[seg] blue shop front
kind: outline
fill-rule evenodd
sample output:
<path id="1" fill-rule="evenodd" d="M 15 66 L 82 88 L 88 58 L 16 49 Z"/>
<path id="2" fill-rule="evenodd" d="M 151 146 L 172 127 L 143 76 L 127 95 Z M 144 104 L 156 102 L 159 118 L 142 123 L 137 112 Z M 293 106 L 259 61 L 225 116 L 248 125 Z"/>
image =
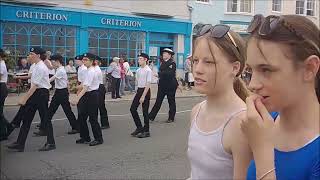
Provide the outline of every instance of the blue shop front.
<path id="1" fill-rule="evenodd" d="M 169 47 L 173 49 L 176 53 L 175 58 L 178 68 L 183 68 L 183 62 L 190 50 L 190 38 L 192 29 L 192 25 L 190 21 L 175 19 L 163 19 L 144 17 L 132 15 L 115 15 L 111 13 L 74 9 L 59 8 L 55 7 L 33 6 L 25 6 L 5 3 L 1 3 L 0 11 L 1 9 L 0 24 L 1 28 L 0 45 L 3 49 L 10 51 L 11 56 L 17 60 L 27 56 L 29 48 L 33 46 L 40 46 L 53 53 L 58 53 L 64 56 L 66 60 L 74 58 L 77 55 L 86 52 L 90 52 L 99 55 L 102 59 L 103 66 L 108 66 L 113 57 L 118 56 L 124 56 L 132 65 L 132 67 L 137 67 L 137 60 L 136 56 L 141 52 L 147 52 L 157 65 L 158 64 L 161 49 Z"/>

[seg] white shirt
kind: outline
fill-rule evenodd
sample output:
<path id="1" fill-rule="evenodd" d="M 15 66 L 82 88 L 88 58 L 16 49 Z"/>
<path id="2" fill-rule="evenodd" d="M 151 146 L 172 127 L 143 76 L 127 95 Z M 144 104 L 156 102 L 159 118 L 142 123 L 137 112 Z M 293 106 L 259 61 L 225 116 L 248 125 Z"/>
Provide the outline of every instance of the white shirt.
<path id="1" fill-rule="evenodd" d="M 38 63 L 36 63 L 32 71 L 31 78 L 31 83 L 37 85 L 39 89 L 40 88 L 44 88 L 49 89 L 51 88 L 51 85 L 49 81 L 49 71 L 47 67 L 41 59 Z"/>
<path id="2" fill-rule="evenodd" d="M 68 65 L 64 67 L 66 68 L 65 69 L 67 73 L 76 73 L 76 68 L 73 66 Z"/>
<path id="3" fill-rule="evenodd" d="M 5 62 L 3 61 L 5 60 L 1 60 L 0 63 L 0 71 L 1 77 L 0 82 L 3 83 L 7 83 L 8 78 L 8 74 Z"/>
<path id="4" fill-rule="evenodd" d="M 30 66 L 29 70 L 28 75 L 31 77 L 33 69 L 34 69 L 35 65 L 35 63 L 34 63 Z M 31 79 L 28 79 L 28 83 L 31 83 Z"/>
<path id="5" fill-rule="evenodd" d="M 55 88 L 58 89 L 64 89 L 68 87 L 68 78 L 65 68 L 62 66 L 60 66 L 60 67 L 56 69 L 56 74 L 54 75 L 55 79 Z"/>
<path id="6" fill-rule="evenodd" d="M 55 69 L 51 69 L 51 70 L 47 67 L 50 75 L 54 75 L 55 73 Z M 51 67 L 52 65 L 52 64 L 50 60 L 48 60 L 48 62 L 50 65 Z"/>
<path id="7" fill-rule="evenodd" d="M 152 79 L 152 71 L 149 67 L 149 65 L 148 67 L 147 65 L 143 68 L 140 67 L 137 71 L 136 73 L 137 75 L 137 84 L 138 88 L 142 88 L 146 87 L 147 83 L 151 83 Z"/>
<path id="8" fill-rule="evenodd" d="M 103 84 L 103 74 L 99 66 L 94 66 L 96 72 L 96 76 L 98 76 L 99 82 L 101 84 Z"/>
<path id="9" fill-rule="evenodd" d="M 85 76 L 86 76 L 87 68 L 84 64 L 82 65 L 78 68 L 78 81 L 80 82 L 84 82 Z"/>
<path id="10" fill-rule="evenodd" d="M 91 67 L 87 69 L 87 74 L 86 72 L 85 78 L 83 84 L 83 85 L 88 87 L 87 93 L 88 92 L 95 90 L 98 90 L 100 84 L 98 76 L 97 77 L 95 69 L 92 65 Z"/>
<path id="11" fill-rule="evenodd" d="M 133 76 L 133 74 L 131 70 L 130 71 L 130 66 L 128 62 L 124 62 L 123 64 L 125 71 L 126 75 L 129 76 Z"/>

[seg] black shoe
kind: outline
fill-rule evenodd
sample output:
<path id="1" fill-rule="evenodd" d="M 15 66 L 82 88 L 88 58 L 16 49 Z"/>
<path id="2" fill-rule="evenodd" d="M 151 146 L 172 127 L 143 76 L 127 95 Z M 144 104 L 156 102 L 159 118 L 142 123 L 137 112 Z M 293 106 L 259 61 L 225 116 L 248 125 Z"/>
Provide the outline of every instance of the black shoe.
<path id="1" fill-rule="evenodd" d="M 72 135 L 70 134 L 75 134 L 79 133 L 79 131 L 75 129 L 71 129 L 73 130 L 67 132 L 67 134 Z"/>
<path id="2" fill-rule="evenodd" d="M 109 129 L 111 127 L 109 126 L 101 126 L 101 129 Z"/>
<path id="3" fill-rule="evenodd" d="M 150 132 L 142 132 L 140 133 L 135 137 L 139 138 L 143 138 L 150 137 Z"/>
<path id="4" fill-rule="evenodd" d="M 18 152 L 23 152 L 24 150 L 24 146 L 21 145 L 16 142 L 13 143 L 9 145 L 7 145 L 7 148 L 13 150 L 17 151 Z"/>
<path id="5" fill-rule="evenodd" d="M 118 98 L 123 98 L 121 96 L 117 96 L 119 97 L 115 97 Z"/>
<path id="6" fill-rule="evenodd" d="M 134 137 L 138 135 L 139 133 L 143 132 L 143 129 L 136 129 L 135 131 L 131 133 L 131 136 L 135 136 Z"/>
<path id="7" fill-rule="evenodd" d="M 89 146 L 94 146 L 98 145 L 103 144 L 103 140 L 95 140 L 91 142 L 90 141 Z"/>
<path id="8" fill-rule="evenodd" d="M 175 120 L 170 120 L 170 119 L 165 122 L 167 123 L 173 123 L 174 121 Z"/>
<path id="9" fill-rule="evenodd" d="M 46 143 L 43 147 L 38 150 L 39 151 L 48 151 L 56 149 L 56 145 L 54 144 L 48 144 Z"/>
<path id="10" fill-rule="evenodd" d="M 33 133 L 36 137 L 41 136 L 47 136 L 46 132 L 42 130 L 40 130 L 38 131 Z"/>
<path id="11" fill-rule="evenodd" d="M 39 127 L 42 125 L 38 124 L 36 126 L 37 128 L 41 128 Z"/>
<path id="12" fill-rule="evenodd" d="M 76 139 L 76 144 L 89 144 L 90 143 L 90 139 L 88 140 L 86 140 L 81 138 L 77 140 Z"/>
<path id="13" fill-rule="evenodd" d="M 155 119 L 151 119 L 150 117 L 149 121 L 153 122 L 154 120 Z"/>

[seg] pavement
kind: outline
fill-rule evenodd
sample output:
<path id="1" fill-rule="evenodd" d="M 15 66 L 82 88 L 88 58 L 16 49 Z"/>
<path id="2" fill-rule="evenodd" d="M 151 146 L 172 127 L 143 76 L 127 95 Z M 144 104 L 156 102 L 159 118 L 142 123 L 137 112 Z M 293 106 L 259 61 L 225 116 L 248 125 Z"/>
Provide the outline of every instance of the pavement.
<path id="1" fill-rule="evenodd" d="M 41 147 L 46 141 L 46 137 L 33 137 L 32 132 L 36 131 L 36 125 L 40 120 L 37 112 L 29 133 L 25 148 L 25 152 L 12 152 L 4 146 L 15 141 L 20 130 L 16 128 L 7 141 L 0 142 L 0 169 L 1 179 L 100 179 L 187 179 L 190 175 L 190 167 L 187 155 L 187 144 L 190 125 L 190 112 L 193 106 L 199 102 L 203 101 L 204 97 L 190 97 L 188 98 L 176 98 L 177 112 L 175 122 L 168 124 L 162 122 L 168 119 L 168 103 L 165 99 L 159 113 L 154 122 L 150 124 L 151 137 L 143 139 L 131 137 L 130 134 L 135 128 L 134 123 L 129 110 L 131 102 L 127 101 L 109 102 L 106 103 L 111 128 L 103 130 L 104 144 L 98 146 L 92 147 L 76 144 L 75 141 L 79 138 L 79 134 L 71 135 L 66 134 L 70 126 L 61 107 L 60 106 L 53 118 L 53 126 L 57 149 L 47 152 L 38 152 L 37 149 Z M 4 115 L 9 121 L 13 118 L 19 107 L 17 106 L 10 106 L 4 108 Z M 150 105 L 150 111 L 155 101 L 151 100 Z M 77 115 L 76 107 L 72 107 L 73 112 Z M 142 112 L 140 107 L 137 112 Z"/>
<path id="2" fill-rule="evenodd" d="M 14 93 L 10 93 L 6 99 L 5 104 L 5 106 L 18 106 L 18 103 L 19 99 L 26 93 L 19 93 L 21 94 Z M 182 86 L 182 91 L 181 91 L 178 89 L 177 88 L 176 98 L 194 97 L 198 97 L 203 96 L 192 89 L 190 90 L 185 90 Z M 111 93 L 109 92 L 107 92 L 106 97 L 106 102 L 111 102 L 128 101 L 132 101 L 134 97 L 135 93 L 128 92 L 124 92 L 127 93 L 120 99 L 112 99 L 111 97 Z M 151 87 L 151 99 L 156 99 L 157 92 L 158 88 L 157 89 L 157 84 L 152 84 Z M 72 98 L 76 96 L 75 94 L 70 94 L 70 98 Z M 51 95 L 53 95 L 53 91 L 52 90 Z"/>

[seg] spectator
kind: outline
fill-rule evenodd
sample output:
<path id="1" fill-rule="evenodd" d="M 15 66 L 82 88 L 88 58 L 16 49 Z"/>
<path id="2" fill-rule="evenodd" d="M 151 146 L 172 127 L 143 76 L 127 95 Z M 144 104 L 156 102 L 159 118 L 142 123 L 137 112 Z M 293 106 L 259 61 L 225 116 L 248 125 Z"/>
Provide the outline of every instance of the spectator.
<path id="1" fill-rule="evenodd" d="M 69 73 L 76 73 L 77 71 L 76 70 L 76 66 L 75 68 L 73 60 L 69 60 L 67 67 L 66 65 L 65 68 L 66 72 Z"/>
<path id="2" fill-rule="evenodd" d="M 112 62 L 107 70 L 107 73 L 111 73 L 112 83 L 112 99 L 121 98 L 119 92 L 120 88 L 121 74 L 121 68 L 119 62 L 120 58 L 118 57 L 114 57 Z"/>
<path id="3" fill-rule="evenodd" d="M 191 90 L 191 84 L 194 80 L 193 81 L 193 77 L 191 69 L 191 55 L 189 55 L 186 60 L 184 66 L 185 77 L 185 81 L 187 88 L 186 86 L 186 90 Z"/>
<path id="4" fill-rule="evenodd" d="M 17 72 L 28 72 L 30 67 L 28 64 L 27 59 L 26 58 L 22 58 L 22 60 L 21 58 L 16 69 Z"/>

